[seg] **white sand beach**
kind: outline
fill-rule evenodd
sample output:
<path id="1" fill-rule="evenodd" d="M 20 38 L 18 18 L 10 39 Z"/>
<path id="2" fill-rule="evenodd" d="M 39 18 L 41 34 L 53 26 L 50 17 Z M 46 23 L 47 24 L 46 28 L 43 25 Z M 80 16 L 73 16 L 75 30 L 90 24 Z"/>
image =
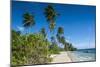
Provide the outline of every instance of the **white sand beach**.
<path id="1" fill-rule="evenodd" d="M 60 54 L 51 55 L 51 56 L 53 59 L 54 60 L 50 63 L 57 63 L 68 62 L 72 62 L 71 58 L 69 56 L 67 50 L 66 52 L 64 51 L 62 52 L 60 52 Z"/>

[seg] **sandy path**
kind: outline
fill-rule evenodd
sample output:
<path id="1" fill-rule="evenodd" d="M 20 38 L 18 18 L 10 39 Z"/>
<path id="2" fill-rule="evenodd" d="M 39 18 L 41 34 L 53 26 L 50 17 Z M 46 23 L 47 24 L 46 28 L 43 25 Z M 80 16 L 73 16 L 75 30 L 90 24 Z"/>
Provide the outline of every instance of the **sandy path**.
<path id="1" fill-rule="evenodd" d="M 72 62 L 70 58 L 71 57 L 69 57 L 67 52 L 61 52 L 61 53 L 53 57 L 53 61 L 50 63 L 55 63 L 68 62 Z"/>

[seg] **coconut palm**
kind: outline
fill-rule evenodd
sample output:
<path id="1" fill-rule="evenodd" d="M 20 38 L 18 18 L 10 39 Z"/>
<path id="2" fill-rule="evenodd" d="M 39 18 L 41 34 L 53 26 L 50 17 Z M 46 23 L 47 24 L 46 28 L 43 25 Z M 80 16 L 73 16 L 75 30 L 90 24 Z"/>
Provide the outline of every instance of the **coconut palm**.
<path id="1" fill-rule="evenodd" d="M 51 42 L 55 43 L 53 42 L 55 42 L 55 37 L 53 36 L 51 36 Z"/>
<path id="2" fill-rule="evenodd" d="M 40 32 L 41 33 L 42 33 L 45 38 L 46 36 L 46 32 L 45 28 L 42 28 Z"/>
<path id="3" fill-rule="evenodd" d="M 62 43 L 61 42 L 62 37 L 61 39 L 62 35 L 63 33 L 64 35 L 64 31 L 62 27 L 59 27 L 57 33 L 56 37 L 57 37 L 58 42 Z"/>
<path id="4" fill-rule="evenodd" d="M 63 36 L 61 36 L 61 43 L 64 44 L 65 44 L 66 40 L 65 42 L 65 37 Z"/>
<path id="5" fill-rule="evenodd" d="M 65 51 L 67 47 L 67 43 L 64 36 L 63 37 L 64 31 L 65 30 L 61 27 L 59 27 L 57 33 L 56 37 L 57 37 L 58 42 L 63 44 L 64 46 Z"/>
<path id="6" fill-rule="evenodd" d="M 58 30 L 58 34 L 60 35 L 64 34 L 64 29 L 61 27 L 59 27 Z"/>
<path id="7" fill-rule="evenodd" d="M 67 47 L 69 47 L 69 43 L 67 42 L 66 41 L 64 36 L 61 36 L 61 40 L 60 38 L 62 44 L 64 45 L 64 49 L 66 52 L 69 48 Z M 72 47 L 72 46 L 71 45 L 71 47 Z"/>
<path id="8" fill-rule="evenodd" d="M 55 22 L 56 18 L 58 14 L 57 13 L 53 7 L 54 6 L 48 5 L 45 9 L 44 13 L 48 23 L 49 23 L 49 28 L 51 33 L 52 31 L 51 41 L 54 41 L 55 41 L 54 32 L 53 32 L 55 28 L 56 23 Z M 53 44 L 54 42 L 51 43 Z"/>
<path id="9" fill-rule="evenodd" d="M 55 22 L 50 23 L 50 26 L 49 27 L 51 32 L 54 30 L 55 26 Z"/>
<path id="10" fill-rule="evenodd" d="M 68 45 L 69 47 L 69 43 L 67 42 L 65 42 L 64 49 L 65 51 L 69 50 Z"/>
<path id="11" fill-rule="evenodd" d="M 67 44 L 64 45 L 64 50 L 67 51 Z"/>
<path id="12" fill-rule="evenodd" d="M 45 12 L 44 13 L 46 18 L 49 23 L 49 25 L 50 31 L 54 30 L 55 26 L 55 21 L 57 14 L 53 7 L 50 5 L 49 5 L 45 8 Z"/>
<path id="13" fill-rule="evenodd" d="M 23 25 L 26 29 L 27 28 L 34 26 L 35 24 L 34 16 L 33 15 L 29 13 L 25 13 L 23 16 Z"/>

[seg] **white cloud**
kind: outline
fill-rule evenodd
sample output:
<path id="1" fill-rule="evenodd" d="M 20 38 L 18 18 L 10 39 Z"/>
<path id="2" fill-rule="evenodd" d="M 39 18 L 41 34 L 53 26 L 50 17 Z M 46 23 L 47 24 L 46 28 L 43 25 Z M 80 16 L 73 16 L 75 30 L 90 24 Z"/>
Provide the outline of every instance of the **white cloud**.
<path id="1" fill-rule="evenodd" d="M 18 26 L 17 25 L 18 30 L 22 32 L 24 31 L 24 27 Z"/>

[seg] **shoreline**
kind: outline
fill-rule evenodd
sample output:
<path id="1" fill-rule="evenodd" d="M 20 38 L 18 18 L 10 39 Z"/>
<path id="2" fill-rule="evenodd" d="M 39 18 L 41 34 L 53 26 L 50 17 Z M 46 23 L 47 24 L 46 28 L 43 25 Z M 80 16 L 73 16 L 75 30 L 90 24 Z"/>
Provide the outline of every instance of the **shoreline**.
<path id="1" fill-rule="evenodd" d="M 58 63 L 69 62 L 73 62 L 70 56 L 69 57 L 69 52 L 67 51 L 62 51 L 64 52 L 60 52 L 60 54 L 57 54 L 51 55 L 51 58 L 53 58 L 53 61 L 49 63 Z"/>

